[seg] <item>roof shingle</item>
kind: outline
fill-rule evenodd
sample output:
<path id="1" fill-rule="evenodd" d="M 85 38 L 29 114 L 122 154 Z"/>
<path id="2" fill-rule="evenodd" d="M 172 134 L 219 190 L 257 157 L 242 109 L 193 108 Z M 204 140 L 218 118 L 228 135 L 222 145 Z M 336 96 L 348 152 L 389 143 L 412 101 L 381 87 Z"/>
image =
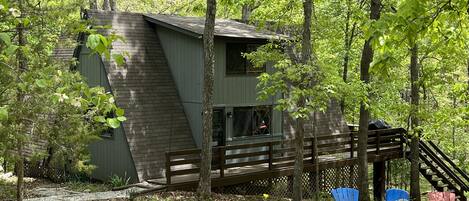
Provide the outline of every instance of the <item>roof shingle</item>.
<path id="1" fill-rule="evenodd" d="M 273 39 L 281 37 L 280 35 L 273 32 L 268 31 L 264 30 L 259 30 L 255 27 L 250 25 L 238 22 L 234 20 L 222 19 L 215 19 L 215 31 L 214 35 L 221 37 L 237 38 L 260 39 Z M 185 17 L 172 15 L 154 14 L 145 14 L 144 17 L 147 21 L 154 23 L 158 25 L 163 26 L 174 29 L 193 36 L 201 38 L 204 32 L 205 20 L 203 17 Z"/>

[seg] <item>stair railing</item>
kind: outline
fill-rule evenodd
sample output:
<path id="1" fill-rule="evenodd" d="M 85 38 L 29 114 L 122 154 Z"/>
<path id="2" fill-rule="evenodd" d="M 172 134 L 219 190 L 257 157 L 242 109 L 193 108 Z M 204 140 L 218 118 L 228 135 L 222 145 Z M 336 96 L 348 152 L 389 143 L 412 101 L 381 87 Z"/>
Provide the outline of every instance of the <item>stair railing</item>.
<path id="1" fill-rule="evenodd" d="M 452 168 L 456 170 L 463 179 L 464 177 L 465 183 L 469 185 L 469 177 L 466 172 L 465 172 L 458 167 L 441 149 L 437 147 L 437 145 L 431 141 L 428 141 L 428 143 L 442 158 L 452 166 Z M 469 189 L 466 189 L 466 191 L 469 191 Z"/>
<path id="2" fill-rule="evenodd" d="M 468 189 L 467 185 L 458 177 L 451 168 L 449 168 L 447 164 L 443 162 L 443 160 L 435 154 L 425 142 L 421 141 L 420 144 L 421 150 L 422 150 L 430 157 L 432 161 L 429 162 L 435 162 L 437 166 L 443 170 L 443 172 L 445 172 L 449 178 L 461 188 L 459 189 L 454 189 L 463 191 L 466 189 Z"/>

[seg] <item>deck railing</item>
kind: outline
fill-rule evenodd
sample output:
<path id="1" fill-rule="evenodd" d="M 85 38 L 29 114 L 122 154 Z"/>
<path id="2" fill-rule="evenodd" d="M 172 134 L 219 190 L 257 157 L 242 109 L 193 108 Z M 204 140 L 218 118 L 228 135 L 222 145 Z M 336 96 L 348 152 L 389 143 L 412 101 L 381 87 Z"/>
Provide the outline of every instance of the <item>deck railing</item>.
<path id="1" fill-rule="evenodd" d="M 276 140 L 266 142 L 236 145 L 232 145 L 213 147 L 212 164 L 212 177 L 217 178 L 222 178 L 231 176 L 248 172 L 263 171 L 279 171 L 293 168 L 295 156 L 294 151 L 293 140 Z M 356 159 L 357 141 L 357 133 L 355 132 L 321 136 L 317 136 L 317 150 L 314 150 L 313 142 L 314 138 L 310 137 L 305 138 L 304 155 L 304 162 L 305 168 L 313 166 L 315 162 L 313 155 L 316 151 L 319 157 L 319 163 L 335 160 L 339 161 L 341 160 Z M 189 149 L 183 150 L 166 152 L 166 184 L 171 186 L 173 177 L 180 177 L 192 175 L 198 175 L 200 171 L 200 149 Z M 386 129 L 369 131 L 368 146 L 368 152 L 370 160 L 384 160 L 377 158 L 391 154 L 402 154 L 403 146 L 403 141 L 401 137 L 405 130 L 399 128 L 397 129 Z M 244 168 L 241 172 L 229 171 L 240 168 Z"/>

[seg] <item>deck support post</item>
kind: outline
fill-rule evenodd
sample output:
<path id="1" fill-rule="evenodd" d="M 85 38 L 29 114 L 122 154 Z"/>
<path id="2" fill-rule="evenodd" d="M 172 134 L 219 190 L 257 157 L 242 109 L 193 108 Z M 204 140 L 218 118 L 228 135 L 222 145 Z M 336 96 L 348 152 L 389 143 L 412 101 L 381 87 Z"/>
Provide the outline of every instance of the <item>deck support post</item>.
<path id="1" fill-rule="evenodd" d="M 377 201 L 382 201 L 384 200 L 385 188 L 385 180 L 386 180 L 385 176 L 386 170 L 385 161 L 382 161 L 378 162 L 374 162 L 373 165 L 373 188 L 374 200 Z"/>
<path id="2" fill-rule="evenodd" d="M 166 179 L 166 184 L 167 186 L 171 185 L 171 166 L 170 161 L 171 163 L 171 159 L 170 156 L 171 158 L 170 152 L 166 152 L 165 155 L 165 159 L 166 159 L 165 163 L 166 169 L 165 167 Z"/>

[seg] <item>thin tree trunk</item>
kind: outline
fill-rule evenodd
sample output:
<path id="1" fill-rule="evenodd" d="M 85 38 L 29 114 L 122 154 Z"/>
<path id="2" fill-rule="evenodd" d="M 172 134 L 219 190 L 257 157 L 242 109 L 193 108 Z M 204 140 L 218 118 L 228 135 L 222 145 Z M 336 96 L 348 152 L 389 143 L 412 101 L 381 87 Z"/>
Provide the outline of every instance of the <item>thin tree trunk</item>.
<path id="1" fill-rule="evenodd" d="M 348 72 L 350 57 L 350 53 L 353 39 L 355 35 L 356 24 L 354 23 L 350 29 L 350 27 L 352 12 L 351 4 L 352 4 L 351 0 L 347 0 L 347 9 L 346 20 L 344 36 L 344 49 L 345 51 L 343 61 L 343 70 L 342 77 L 344 82 L 346 83 L 348 78 Z M 340 103 L 340 105 L 342 114 L 344 114 L 345 110 L 345 101 L 343 97 Z"/>
<path id="2" fill-rule="evenodd" d="M 302 180 L 304 164 L 303 158 L 304 154 L 304 119 L 302 118 L 298 118 L 296 122 L 297 123 L 297 127 L 295 133 L 295 161 L 294 166 L 293 187 L 293 201 L 301 201 L 302 199 Z M 300 107 L 304 107 L 304 101 L 303 99 L 302 101 L 303 103 L 299 103 Z"/>
<path id="3" fill-rule="evenodd" d="M 293 187 L 293 197 L 292 197 L 294 201 L 302 201 L 302 180 L 304 164 L 303 165 L 304 147 L 304 126 L 305 118 L 297 118 L 297 127 L 295 133 L 295 162 L 294 166 Z M 304 14 L 304 19 L 302 39 L 302 50 L 301 61 L 303 64 L 307 64 L 310 62 L 312 50 L 311 35 L 311 27 L 312 5 L 312 0 L 306 0 L 303 2 Z M 300 98 L 298 105 L 299 108 L 304 108 L 306 104 L 305 98 Z"/>
<path id="4" fill-rule="evenodd" d="M 113 11 L 117 11 L 117 5 L 116 1 L 118 0 L 109 0 L 110 2 L 110 10 Z"/>
<path id="5" fill-rule="evenodd" d="M 313 138 L 313 151 L 312 155 L 314 158 L 315 167 L 314 176 L 314 186 L 315 184 L 314 193 L 314 197 L 316 201 L 319 201 L 319 191 L 320 193 L 319 184 L 319 164 L 318 145 L 318 139 L 317 141 L 318 133 L 318 129 L 316 113 L 315 111 L 313 114 Z"/>
<path id="6" fill-rule="evenodd" d="M 24 141 L 22 139 L 24 134 L 21 128 L 22 125 L 26 125 L 20 122 L 16 122 L 20 125 L 20 128 L 17 132 L 17 154 L 16 163 L 17 185 L 17 189 L 16 187 L 17 192 L 16 196 L 18 201 L 23 201 L 23 194 L 24 162 L 23 145 Z M 18 45 L 19 47 L 17 53 L 18 66 L 17 81 L 20 82 L 20 78 L 21 74 L 27 70 L 27 61 L 22 48 L 26 45 L 25 29 L 24 24 L 21 22 L 18 24 L 16 29 L 18 38 Z M 20 18 L 24 18 L 23 0 L 19 0 L 18 3 L 21 14 Z M 17 98 L 16 96 L 18 102 L 23 102 L 24 96 L 21 91 L 17 91 Z M 22 120 L 17 120 L 20 121 Z"/>
<path id="7" fill-rule="evenodd" d="M 16 163 L 16 170 L 17 182 L 16 195 L 17 201 L 22 201 L 23 199 L 23 186 L 24 180 L 23 182 L 24 176 L 24 165 L 23 146 L 23 141 L 19 139 L 17 139 L 17 153 L 18 157 Z"/>
<path id="8" fill-rule="evenodd" d="M 90 9 L 94 9 L 97 10 L 98 9 L 98 5 L 97 0 L 89 0 Z"/>
<path id="9" fill-rule="evenodd" d="M 360 105 L 360 118 L 359 122 L 358 143 L 358 162 L 359 169 L 358 173 L 359 181 L 359 201 L 369 201 L 370 197 L 369 191 L 368 176 L 368 159 L 367 155 L 368 135 L 368 125 L 370 113 L 363 100 Z M 365 83 L 369 83 L 370 79 L 369 70 L 370 65 L 373 59 L 374 54 L 371 45 L 371 38 L 366 40 L 363 48 L 361 61 L 360 66 L 361 80 Z M 380 15 L 381 5 L 381 0 L 371 0 L 370 11 L 370 19 L 375 20 L 379 19 Z"/>
<path id="10" fill-rule="evenodd" d="M 103 10 L 110 11 L 111 9 L 110 5 L 110 1 L 108 0 L 104 0 L 103 3 L 103 7 L 102 5 L 103 9 Z"/>
<path id="11" fill-rule="evenodd" d="M 251 7 L 247 2 L 246 4 L 242 6 L 242 15 L 241 20 L 243 23 L 247 23 L 249 21 L 249 17 L 250 17 L 252 11 Z"/>
<path id="12" fill-rule="evenodd" d="M 215 56 L 214 53 L 214 30 L 216 11 L 216 0 L 207 0 L 207 5 L 205 25 L 203 38 L 204 52 L 204 70 L 203 105 L 203 136 L 201 157 L 200 180 L 198 190 L 199 199 L 206 200 L 210 197 L 211 191 L 211 177 L 210 179 L 211 172 L 212 150 L 212 135 L 213 131 L 212 127 L 213 105 L 213 93 L 214 71 Z"/>
<path id="13" fill-rule="evenodd" d="M 411 85 L 411 130 L 414 132 L 412 133 L 411 148 L 410 146 L 411 151 L 410 155 L 411 159 L 411 176 L 410 196 L 413 201 L 421 201 L 420 190 L 419 169 L 420 165 L 419 158 L 419 150 L 420 132 L 418 127 L 419 125 L 418 113 L 419 111 L 419 83 L 418 78 L 419 80 L 418 56 L 418 48 L 415 43 L 411 49 L 410 79 Z"/>

